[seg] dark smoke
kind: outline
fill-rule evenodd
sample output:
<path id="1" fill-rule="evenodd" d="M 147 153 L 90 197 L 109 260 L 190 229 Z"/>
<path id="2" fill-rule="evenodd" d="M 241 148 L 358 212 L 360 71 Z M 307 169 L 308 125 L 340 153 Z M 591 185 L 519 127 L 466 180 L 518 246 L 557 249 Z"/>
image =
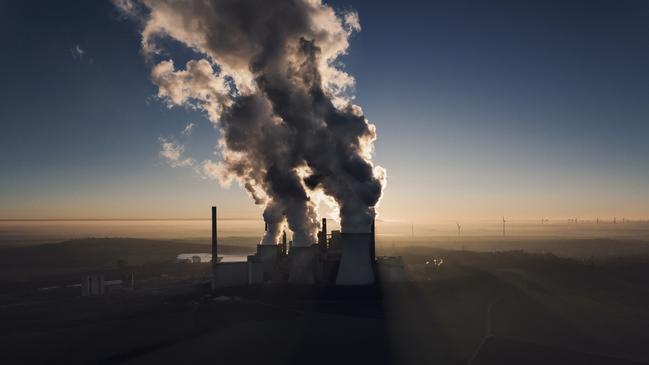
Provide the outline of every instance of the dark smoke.
<path id="1" fill-rule="evenodd" d="M 373 142 L 376 138 L 375 129 L 344 93 L 346 87 L 351 86 L 354 79 L 333 65 L 336 58 L 347 50 L 349 34 L 358 29 L 355 13 L 337 14 L 330 8 L 315 0 L 198 0 L 181 2 L 144 0 L 142 4 L 149 12 L 140 16 L 144 19 L 143 50 L 152 57 L 159 51 L 156 40 L 165 36 L 174 38 L 206 56 L 205 60 L 189 64 L 186 70 L 175 70 L 172 61 L 162 61 L 153 68 L 152 79 L 160 88 L 159 94 L 171 105 L 188 105 L 205 110 L 221 131 L 222 162 L 217 167 L 222 177 L 236 177 L 258 204 L 265 204 L 264 219 L 269 227 L 261 243 L 276 244 L 286 220 L 296 246 L 315 243 L 318 223 L 313 193 L 319 191 L 334 198 L 340 208 L 341 227 L 344 232 L 368 232 L 382 193 L 385 175 L 383 169 L 373 166 L 370 159 Z M 214 72 L 211 65 L 218 66 L 220 72 Z"/>

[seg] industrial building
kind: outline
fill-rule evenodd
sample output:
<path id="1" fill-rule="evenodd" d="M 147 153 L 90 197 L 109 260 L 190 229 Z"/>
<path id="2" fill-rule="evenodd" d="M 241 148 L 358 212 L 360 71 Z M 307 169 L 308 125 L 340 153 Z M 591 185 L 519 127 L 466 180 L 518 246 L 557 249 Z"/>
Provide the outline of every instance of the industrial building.
<path id="1" fill-rule="evenodd" d="M 217 216 L 216 207 L 212 207 L 212 257 L 217 258 L 212 264 L 212 289 L 216 288 L 269 283 L 313 284 L 348 286 L 373 285 L 379 277 L 384 281 L 401 281 L 405 275 L 403 262 L 400 257 L 376 257 L 375 222 L 371 224 L 370 233 L 348 233 L 335 230 L 328 232 L 326 218 L 322 218 L 322 229 L 317 235 L 318 241 L 309 246 L 302 247 L 294 246 L 287 239 L 286 232 L 283 233 L 281 243 L 275 245 L 258 244 L 255 254 L 248 256 L 246 261 L 238 262 L 218 262 Z"/>

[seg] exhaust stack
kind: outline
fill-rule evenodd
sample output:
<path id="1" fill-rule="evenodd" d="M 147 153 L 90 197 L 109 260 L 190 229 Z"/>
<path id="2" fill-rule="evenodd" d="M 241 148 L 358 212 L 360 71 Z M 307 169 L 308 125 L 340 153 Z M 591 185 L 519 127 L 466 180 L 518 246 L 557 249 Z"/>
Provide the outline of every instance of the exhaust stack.
<path id="1" fill-rule="evenodd" d="M 376 250 L 375 229 L 375 219 L 372 219 L 371 228 L 370 235 L 371 233 L 370 242 L 370 258 L 373 265 L 376 261 Z"/>
<path id="2" fill-rule="evenodd" d="M 287 247 L 287 240 L 286 231 L 283 231 L 282 240 L 282 251 L 285 256 L 288 252 Z"/>
<path id="3" fill-rule="evenodd" d="M 217 232 L 217 213 L 216 206 L 212 206 L 212 242 L 211 246 L 212 262 L 213 265 L 216 265 L 218 261 L 218 255 Z"/>
<path id="4" fill-rule="evenodd" d="M 319 232 L 318 237 L 318 243 L 322 251 L 326 251 L 327 249 L 327 225 L 326 218 L 322 218 L 322 230 Z"/>
<path id="5" fill-rule="evenodd" d="M 217 273 L 218 254 L 217 237 L 217 213 L 216 206 L 212 206 L 211 212 L 212 214 L 212 236 L 211 251 L 212 257 L 211 261 L 212 265 L 212 277 L 211 284 L 212 290 L 216 290 L 218 282 Z"/>

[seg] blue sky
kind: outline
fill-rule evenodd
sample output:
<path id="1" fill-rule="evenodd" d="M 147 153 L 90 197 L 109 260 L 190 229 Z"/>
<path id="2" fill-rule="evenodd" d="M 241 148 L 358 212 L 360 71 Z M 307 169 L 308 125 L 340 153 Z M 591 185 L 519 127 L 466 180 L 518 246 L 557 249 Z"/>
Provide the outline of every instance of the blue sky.
<path id="1" fill-rule="evenodd" d="M 347 70 L 356 77 L 356 101 L 378 129 L 375 162 L 388 169 L 388 184 L 380 210 L 383 218 L 413 221 L 472 219 L 493 217 L 649 216 L 649 1 L 474 1 L 420 2 L 342 1 L 328 2 L 338 9 L 354 8 L 359 13 L 362 31 L 353 36 L 349 54 L 342 58 Z M 186 169 L 166 166 L 158 155 L 161 137 L 181 139 L 193 156 L 210 157 L 219 134 L 200 113 L 182 108 L 168 109 L 158 98 L 148 76 L 149 71 L 139 51 L 138 25 L 121 18 L 108 1 L 6 1 L 0 4 L 0 36 L 6 51 L 1 53 L 0 114 L 0 218 L 145 217 L 197 217 L 205 214 L 208 205 L 218 202 L 227 216 L 256 216 L 259 210 L 237 186 L 226 190 Z M 198 125 L 190 137 L 179 133 L 190 121 Z"/>

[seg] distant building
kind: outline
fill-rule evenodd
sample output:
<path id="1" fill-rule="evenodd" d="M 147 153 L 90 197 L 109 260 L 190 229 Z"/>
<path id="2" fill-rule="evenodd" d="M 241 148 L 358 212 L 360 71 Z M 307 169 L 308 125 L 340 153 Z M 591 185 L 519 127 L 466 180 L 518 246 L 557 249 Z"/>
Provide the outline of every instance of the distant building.
<path id="1" fill-rule="evenodd" d="M 112 291 L 124 289 L 126 284 L 126 288 L 133 289 L 134 285 L 134 274 L 130 273 L 126 278 L 127 280 L 118 279 L 114 280 L 105 280 L 104 275 L 98 274 L 93 274 L 85 276 L 80 284 L 71 285 L 74 287 L 81 287 L 82 296 L 102 296 L 108 294 Z"/>
<path id="2" fill-rule="evenodd" d="M 83 279 L 81 284 L 82 290 L 82 296 L 100 296 L 105 294 L 105 285 L 104 276 L 99 274 L 92 274 L 87 276 Z"/>

